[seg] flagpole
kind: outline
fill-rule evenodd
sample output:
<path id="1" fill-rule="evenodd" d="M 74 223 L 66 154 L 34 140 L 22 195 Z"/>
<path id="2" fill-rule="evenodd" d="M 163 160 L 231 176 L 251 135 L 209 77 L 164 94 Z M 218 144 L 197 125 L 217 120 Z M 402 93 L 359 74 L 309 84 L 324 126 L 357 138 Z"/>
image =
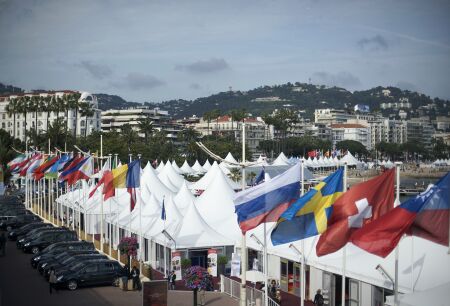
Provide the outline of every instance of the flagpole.
<path id="1" fill-rule="evenodd" d="M 112 252 L 112 232 L 111 215 L 112 217 L 111 208 L 111 201 L 109 201 L 109 220 L 110 220 L 108 228 L 108 232 L 109 248 L 109 256 L 111 256 Z M 109 168 L 111 171 L 112 169 L 112 164 L 111 166 L 112 158 L 112 154 L 109 154 L 108 158 Z M 102 196 L 103 198 L 103 193 Z"/>
<path id="2" fill-rule="evenodd" d="M 304 239 L 302 239 L 301 242 L 301 273 L 300 294 L 300 306 L 304 306 L 305 294 L 305 280 L 306 282 L 305 275 L 305 263 L 304 252 L 305 248 Z M 304 162 L 305 161 L 301 160 L 301 196 L 303 196 L 305 191 L 304 184 Z"/>
<path id="3" fill-rule="evenodd" d="M 140 245 L 140 258 L 139 263 L 140 267 L 139 268 L 140 274 L 142 274 L 143 267 L 142 266 L 143 261 L 142 259 L 143 251 L 143 247 L 144 243 L 142 235 L 142 205 L 143 203 L 140 192 L 139 194 L 139 199 L 140 203 L 139 210 L 139 227 Z M 140 160 L 141 158 L 141 154 L 138 154 L 138 159 Z M 140 176 L 139 174 L 139 178 L 140 180 Z M 141 169 L 138 170 L 141 171 Z M 140 161 L 139 163 L 140 166 Z"/>
<path id="4" fill-rule="evenodd" d="M 246 234 L 242 234 L 241 249 L 241 278 L 240 301 L 240 306 L 246 306 L 246 279 L 247 261 L 246 238 Z M 246 158 L 245 153 L 245 122 L 243 122 L 242 127 L 242 190 L 245 190 L 246 183 L 245 180 L 245 162 Z M 266 297 L 268 292 L 266 291 Z M 267 282 L 266 285 L 267 288 Z"/>
<path id="5" fill-rule="evenodd" d="M 115 227 L 116 233 L 116 239 L 118 244 L 119 244 L 120 236 L 120 230 L 118 224 L 118 220 L 119 214 L 117 211 L 116 216 L 116 229 Z M 117 248 L 118 260 L 120 264 L 121 261 L 121 257 L 120 250 L 121 249 Z M 115 153 L 115 165 L 117 168 L 118 160 L 118 155 L 119 154 Z"/>
<path id="6" fill-rule="evenodd" d="M 399 250 L 398 243 L 395 249 L 395 273 L 394 294 L 394 305 L 397 306 L 399 305 L 398 297 L 398 293 L 399 269 Z M 396 172 L 396 199 L 394 205 L 394 207 L 400 205 L 400 167 L 401 163 L 399 162 L 395 162 Z"/>
<path id="7" fill-rule="evenodd" d="M 103 204 L 104 206 L 103 191 L 106 185 L 103 185 L 102 190 L 100 194 L 101 215 L 100 226 L 100 249 L 103 254 L 104 250 L 104 236 L 103 238 L 104 232 L 104 220 L 103 222 L 104 215 L 104 211 Z M 103 163 L 103 136 L 101 133 L 100 138 L 100 163 L 101 169 L 100 178 L 103 177 L 103 170 L 102 172 L 103 167 L 102 163 Z"/>
<path id="8" fill-rule="evenodd" d="M 342 287 L 341 298 L 341 305 L 345 305 L 345 301 L 346 283 L 345 285 L 346 277 L 346 244 L 343 248 L 342 275 L 342 284 L 341 289 Z M 343 192 L 347 192 L 347 174 L 348 166 L 346 161 L 344 164 L 344 168 L 343 187 Z"/>

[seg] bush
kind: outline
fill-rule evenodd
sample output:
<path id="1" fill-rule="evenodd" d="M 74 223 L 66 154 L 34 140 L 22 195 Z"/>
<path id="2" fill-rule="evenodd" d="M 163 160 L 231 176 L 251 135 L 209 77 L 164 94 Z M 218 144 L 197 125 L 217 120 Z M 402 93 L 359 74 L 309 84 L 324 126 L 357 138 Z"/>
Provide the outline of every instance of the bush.
<path id="1" fill-rule="evenodd" d="M 188 258 L 185 258 L 181 259 L 181 267 L 183 270 L 188 268 L 191 267 L 191 260 Z"/>
<path id="2" fill-rule="evenodd" d="M 221 255 L 219 257 L 218 255 L 217 264 L 220 265 L 226 265 L 228 263 L 228 259 L 227 256 Z"/>

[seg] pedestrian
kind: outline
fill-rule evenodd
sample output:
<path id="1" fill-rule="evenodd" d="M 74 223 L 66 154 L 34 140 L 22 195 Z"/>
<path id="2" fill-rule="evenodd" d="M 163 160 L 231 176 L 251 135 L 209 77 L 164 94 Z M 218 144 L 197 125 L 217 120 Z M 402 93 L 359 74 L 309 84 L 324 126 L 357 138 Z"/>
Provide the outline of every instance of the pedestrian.
<path id="1" fill-rule="evenodd" d="M 141 290 L 140 277 L 140 270 L 135 266 L 133 266 L 131 273 L 131 275 L 133 283 L 133 290 L 138 289 L 136 290 Z"/>
<path id="2" fill-rule="evenodd" d="M 269 294 L 272 298 L 276 296 L 277 287 L 276 282 L 273 278 L 271 282 L 270 290 Z"/>
<path id="3" fill-rule="evenodd" d="M 324 304 L 324 299 L 320 289 L 318 289 L 316 294 L 314 298 L 314 305 L 321 306 L 325 305 Z"/>
<path id="4" fill-rule="evenodd" d="M 6 237 L 4 231 L 0 236 L 0 249 L 2 256 L 5 256 L 6 254 L 6 240 L 7 242 Z"/>
<path id="5" fill-rule="evenodd" d="M 170 278 L 170 286 L 171 290 L 175 290 L 176 278 L 176 274 L 174 269 L 171 273 Z"/>
<path id="6" fill-rule="evenodd" d="M 49 291 L 51 295 L 52 293 L 52 289 L 55 289 L 56 293 L 58 292 L 56 285 L 57 281 L 54 268 L 52 268 L 50 269 L 49 280 Z"/>

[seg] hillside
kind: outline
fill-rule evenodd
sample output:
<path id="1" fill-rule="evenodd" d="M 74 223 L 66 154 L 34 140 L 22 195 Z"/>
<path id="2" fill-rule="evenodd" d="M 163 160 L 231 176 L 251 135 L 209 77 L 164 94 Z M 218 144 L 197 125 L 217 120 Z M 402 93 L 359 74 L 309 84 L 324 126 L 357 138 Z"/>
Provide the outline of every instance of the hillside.
<path id="1" fill-rule="evenodd" d="M 142 106 L 142 104 L 141 103 L 133 102 L 128 102 L 119 96 L 115 95 L 111 95 L 100 93 L 98 94 L 93 94 L 97 97 L 99 109 L 103 110 L 114 109 L 121 109 L 125 108 L 138 106 Z"/>
<path id="2" fill-rule="evenodd" d="M 0 83 L 0 96 L 5 95 L 7 95 L 21 93 L 23 92 L 23 89 L 9 85 L 7 85 Z"/>

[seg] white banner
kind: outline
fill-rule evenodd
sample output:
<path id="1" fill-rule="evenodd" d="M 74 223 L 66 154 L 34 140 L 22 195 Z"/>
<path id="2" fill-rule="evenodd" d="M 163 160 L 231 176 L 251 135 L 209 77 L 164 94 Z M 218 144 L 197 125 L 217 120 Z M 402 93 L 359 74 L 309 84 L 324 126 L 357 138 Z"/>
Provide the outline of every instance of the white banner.
<path id="1" fill-rule="evenodd" d="M 175 252 L 172 252 L 172 268 L 175 272 L 176 276 L 176 280 L 180 280 L 182 279 L 181 266 L 181 253 L 177 251 L 173 251 Z"/>
<path id="2" fill-rule="evenodd" d="M 241 262 L 241 258 L 239 253 L 234 253 L 232 254 L 231 267 L 231 276 L 240 277 Z"/>
<path id="3" fill-rule="evenodd" d="M 217 277 L 217 250 L 215 249 L 209 249 L 207 259 L 208 257 L 208 273 L 214 277 Z"/>

